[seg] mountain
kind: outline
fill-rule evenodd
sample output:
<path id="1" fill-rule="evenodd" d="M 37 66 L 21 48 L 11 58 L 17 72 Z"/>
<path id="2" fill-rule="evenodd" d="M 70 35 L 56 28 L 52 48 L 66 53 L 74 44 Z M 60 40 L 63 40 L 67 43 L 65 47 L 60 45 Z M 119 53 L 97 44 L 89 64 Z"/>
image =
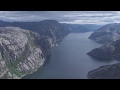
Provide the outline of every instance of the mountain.
<path id="1" fill-rule="evenodd" d="M 45 21 L 35 22 L 5 22 L 1 21 L 0 24 L 0 78 L 4 79 L 5 78 L 20 78 L 27 74 L 29 74 L 37 70 L 40 66 L 44 64 L 47 59 L 51 56 L 51 49 L 57 42 L 62 40 L 68 33 L 69 35 L 70 30 L 63 25 L 58 22 L 59 21 L 51 20 L 43 20 Z"/>
<path id="2" fill-rule="evenodd" d="M 71 29 L 73 33 L 74 32 L 77 33 L 82 33 L 91 31 L 95 31 L 101 27 L 103 25 L 90 24 L 64 24 L 66 27 Z"/>
<path id="3" fill-rule="evenodd" d="M 9 26 L 7 27 L 11 26 L 15 27 L 19 27 L 23 29 L 24 29 L 38 33 L 42 36 L 44 36 L 52 38 L 53 42 L 51 43 L 55 43 L 52 45 L 54 45 L 58 42 L 60 41 L 67 35 L 71 32 L 70 29 L 69 29 L 64 25 L 60 23 L 56 20 L 42 20 L 44 21 L 34 22 L 7 22 L 1 21 L 0 23 L 0 27 L 4 27 Z"/>
<path id="4" fill-rule="evenodd" d="M 39 39 L 43 38 L 38 34 L 27 30 L 22 29 L 18 27 L 0 27 L 0 58 L 0 78 L 19 78 L 23 76 L 28 73 L 30 73 L 34 71 L 42 65 L 44 65 L 43 64 L 45 60 L 44 55 L 40 47 L 41 46 L 37 44 L 35 38 Z M 52 47 L 52 44 L 51 45 Z"/>
<path id="5" fill-rule="evenodd" d="M 96 48 L 87 53 L 89 55 L 95 58 L 102 60 L 113 60 L 114 59 L 120 61 L 120 40 L 118 40 L 110 44 L 106 44 L 99 48 Z"/>
<path id="6" fill-rule="evenodd" d="M 113 24 L 108 24 L 103 26 L 93 33 L 91 35 L 89 38 L 90 39 L 94 40 L 94 41 L 99 43 L 104 44 L 110 43 L 119 39 L 120 39 L 120 23 L 111 23 Z"/>
<path id="7" fill-rule="evenodd" d="M 116 63 L 118 64 L 108 65 L 102 66 L 98 68 L 88 72 L 87 77 L 90 79 L 120 79 L 120 63 Z"/>
<path id="8" fill-rule="evenodd" d="M 116 60 L 120 61 L 120 25 L 119 23 L 115 23 L 113 24 L 108 24 L 102 27 L 93 33 L 89 38 L 96 41 L 96 42 L 104 44 L 104 45 L 98 48 L 96 48 L 87 53 L 89 55 L 92 57 L 97 59 L 98 60 L 103 60 L 101 61 L 110 60 Z M 91 79 L 120 79 L 120 63 L 116 63 L 118 64 L 108 65 L 102 66 L 98 68 L 88 72 L 87 77 Z"/>
<path id="9" fill-rule="evenodd" d="M 51 37 L 54 41 L 55 42 L 61 41 L 65 35 L 66 36 L 69 32 L 70 34 L 70 30 L 64 25 L 55 20 L 42 20 L 44 21 L 36 22 L 7 22 L 1 21 L 0 23 L 0 27 L 11 26 L 18 27 L 29 30 L 36 32 L 42 35 Z"/>

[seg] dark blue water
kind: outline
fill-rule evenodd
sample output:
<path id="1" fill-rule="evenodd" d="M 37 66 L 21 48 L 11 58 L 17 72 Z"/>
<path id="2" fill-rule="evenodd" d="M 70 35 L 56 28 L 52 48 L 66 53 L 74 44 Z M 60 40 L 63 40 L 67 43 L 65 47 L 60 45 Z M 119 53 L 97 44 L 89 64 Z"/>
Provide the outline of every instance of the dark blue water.
<path id="1" fill-rule="evenodd" d="M 94 48 L 102 46 L 101 44 L 96 43 L 88 38 L 92 32 L 89 32 L 85 33 L 71 33 L 64 38 L 58 45 L 59 46 L 54 47 L 52 51 L 52 55 L 50 60 L 46 62 L 47 63 L 38 70 L 32 74 L 28 75 L 22 78 L 25 79 L 86 79 L 86 74 L 87 76 L 88 71 L 98 68 L 99 66 L 111 64 L 119 62 L 114 60 L 113 61 L 109 61 L 105 62 L 96 60 L 92 58 L 86 54 L 88 52 Z"/>

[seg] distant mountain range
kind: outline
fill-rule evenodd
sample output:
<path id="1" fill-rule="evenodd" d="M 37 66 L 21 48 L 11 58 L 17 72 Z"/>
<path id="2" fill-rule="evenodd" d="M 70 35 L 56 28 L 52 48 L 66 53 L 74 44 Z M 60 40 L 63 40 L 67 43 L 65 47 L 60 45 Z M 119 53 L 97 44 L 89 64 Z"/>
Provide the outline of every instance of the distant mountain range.
<path id="1" fill-rule="evenodd" d="M 99 43 L 106 44 L 107 43 L 111 43 L 112 42 L 120 39 L 120 23 L 111 23 L 113 24 L 108 24 L 103 26 L 97 30 L 93 33 L 91 35 L 89 38 Z"/>
<path id="2" fill-rule="evenodd" d="M 102 25 L 92 24 L 64 24 L 66 27 L 71 29 L 72 31 L 73 32 L 78 33 L 82 33 L 91 31 L 95 31 L 101 27 L 102 27 Z"/>
<path id="3" fill-rule="evenodd" d="M 96 58 L 96 60 L 108 61 L 109 60 L 116 60 L 120 61 L 120 23 L 115 23 L 111 24 L 108 24 L 104 26 L 97 30 L 93 33 L 91 35 L 89 38 L 99 43 L 105 44 L 102 47 L 96 48 L 87 53 L 89 55 L 93 57 L 94 58 Z M 108 65 L 102 66 L 94 70 L 88 72 L 87 77 L 91 79 L 120 79 L 120 63 L 116 63 L 118 64 Z"/>
<path id="4" fill-rule="evenodd" d="M 118 23 L 114 23 L 112 24 L 108 24 L 102 27 L 93 33 L 91 35 L 89 38 L 96 41 L 96 42 L 100 43 L 104 43 L 105 45 L 102 46 L 102 47 L 94 49 L 91 51 L 87 53 L 89 55 L 97 58 L 108 59 L 116 59 L 120 61 L 120 24 Z"/>

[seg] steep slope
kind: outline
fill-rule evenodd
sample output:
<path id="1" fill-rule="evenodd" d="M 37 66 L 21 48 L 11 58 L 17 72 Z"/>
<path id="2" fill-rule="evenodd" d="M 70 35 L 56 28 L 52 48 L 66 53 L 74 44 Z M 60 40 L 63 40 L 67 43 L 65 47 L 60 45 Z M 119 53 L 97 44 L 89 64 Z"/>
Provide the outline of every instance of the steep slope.
<path id="1" fill-rule="evenodd" d="M 120 61 L 120 24 L 116 23 L 112 24 L 108 24 L 104 26 L 98 30 L 93 33 L 89 38 L 99 43 L 106 44 L 101 47 L 97 48 L 96 48 L 87 53 L 89 55 L 98 60 L 104 60 L 102 61 L 109 60 L 116 60 Z M 98 68 L 88 72 L 87 77 L 91 79 L 120 79 L 120 63 L 116 63 L 118 64 L 108 65 L 102 66 Z"/>
<path id="2" fill-rule="evenodd" d="M 112 42 L 120 39 L 120 24 L 118 23 L 112 23 L 114 24 L 109 24 L 105 25 L 102 27 L 98 29 L 98 30 L 91 34 L 92 35 L 88 38 L 91 39 L 99 43 L 106 44 L 107 43 L 111 43 Z"/>
<path id="3" fill-rule="evenodd" d="M 52 47 L 53 47 L 52 38 L 48 37 L 41 36 L 38 34 L 37 33 L 22 29 L 18 27 L 0 27 L 0 78 L 20 78 L 25 75 L 29 73 L 31 73 L 38 69 L 45 61 L 47 56 L 51 54 L 50 52 Z M 42 44 L 38 43 L 38 41 L 43 43 Z M 43 48 L 44 47 L 45 47 L 47 48 Z M 47 52 L 46 50 L 47 49 Z"/>
<path id="4" fill-rule="evenodd" d="M 120 63 L 116 63 L 118 64 L 108 65 L 102 66 L 98 68 L 88 72 L 87 77 L 90 79 L 120 79 Z"/>
<path id="5" fill-rule="evenodd" d="M 8 22 L 0 21 L 0 78 L 20 78 L 27 74 L 31 73 L 38 69 L 41 65 L 43 65 L 46 60 L 51 56 L 51 49 L 57 42 L 62 40 L 66 35 L 70 33 L 70 29 L 66 28 L 66 27 L 55 20 L 43 20 L 45 21 L 35 22 Z"/>
<path id="6" fill-rule="evenodd" d="M 119 61 L 120 61 L 120 40 L 118 40 L 110 44 L 106 44 L 99 48 L 96 48 L 87 53 L 89 55 L 95 58 L 99 59 L 103 60 L 102 59 L 106 60 L 104 59 L 108 60 L 112 60 L 115 59 Z"/>
<path id="7" fill-rule="evenodd" d="M 64 37 L 68 34 L 70 33 L 70 29 L 69 29 L 62 24 L 55 20 L 42 20 L 44 21 L 36 22 L 7 22 L 1 21 L 0 23 L 0 27 L 11 26 L 18 27 L 29 30 L 39 33 L 41 35 L 47 36 L 51 37 L 54 41 L 55 42 L 61 41 L 63 38 Z"/>
<path id="8" fill-rule="evenodd" d="M 44 55 L 47 55 L 44 57 L 48 58 L 46 57 L 49 56 L 51 54 L 50 49 L 49 51 L 47 47 L 46 49 L 46 45 L 48 47 L 50 47 L 49 43 L 47 42 L 48 40 L 46 38 L 51 38 L 51 40 L 49 39 L 49 42 L 52 43 L 53 46 L 58 42 L 60 41 L 67 35 L 71 32 L 70 29 L 69 29 L 57 21 L 55 20 L 42 20 L 44 21 L 36 22 L 7 22 L 1 21 L 0 26 L 5 26 L 3 27 L 7 26 L 11 26 L 18 27 L 29 30 L 30 31 L 36 32 L 40 34 L 42 36 L 43 36 L 45 37 L 39 40 L 37 40 L 37 43 L 41 44 L 43 51 Z"/>

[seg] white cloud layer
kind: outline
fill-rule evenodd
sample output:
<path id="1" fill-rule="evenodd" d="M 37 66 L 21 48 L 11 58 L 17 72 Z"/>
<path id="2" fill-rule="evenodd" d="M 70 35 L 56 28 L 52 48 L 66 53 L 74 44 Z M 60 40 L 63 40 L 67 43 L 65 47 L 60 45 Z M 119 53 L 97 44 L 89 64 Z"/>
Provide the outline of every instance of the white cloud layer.
<path id="1" fill-rule="evenodd" d="M 0 20 L 7 21 L 39 21 L 48 19 L 53 20 L 58 20 L 60 22 L 64 23 L 79 24 L 101 24 L 116 23 L 120 23 L 120 11 L 0 11 Z"/>

